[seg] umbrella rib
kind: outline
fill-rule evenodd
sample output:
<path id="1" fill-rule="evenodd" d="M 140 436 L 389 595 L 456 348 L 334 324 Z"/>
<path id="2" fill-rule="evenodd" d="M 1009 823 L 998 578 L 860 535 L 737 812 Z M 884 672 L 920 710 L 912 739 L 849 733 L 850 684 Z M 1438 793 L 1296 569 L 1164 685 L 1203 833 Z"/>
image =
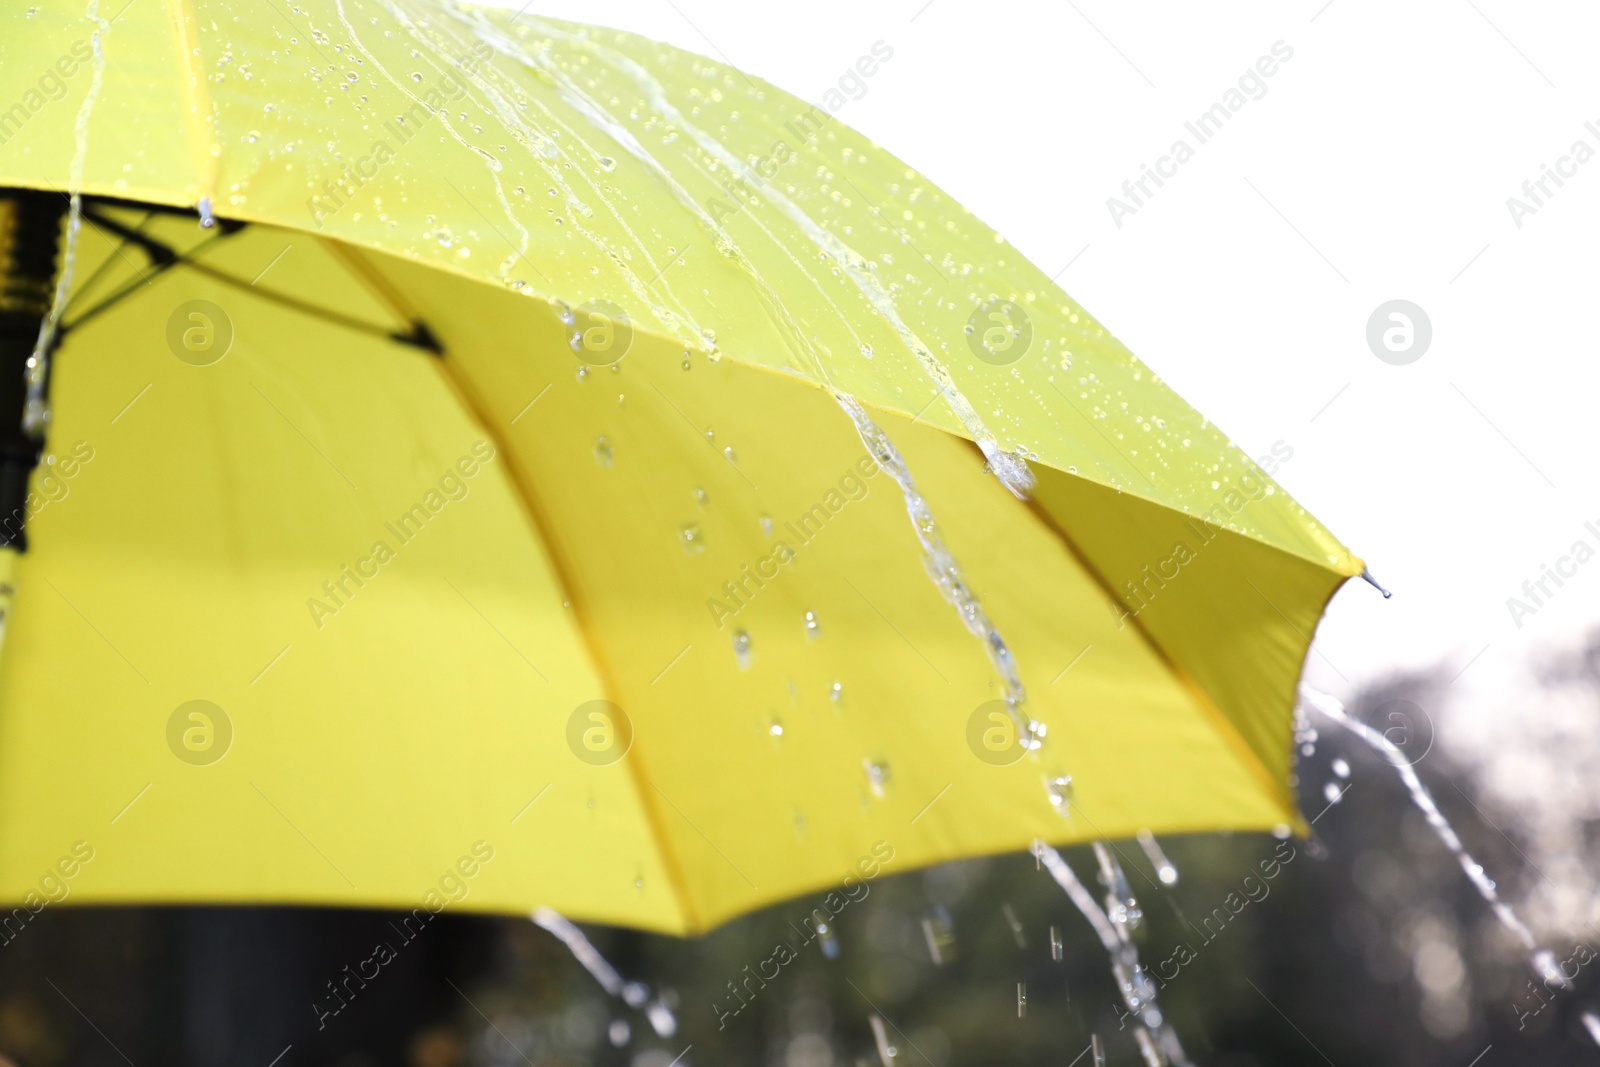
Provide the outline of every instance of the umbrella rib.
<path id="1" fill-rule="evenodd" d="M 311 317 L 320 318 L 333 324 L 439 354 L 442 350 L 432 333 L 419 319 L 407 315 L 383 294 L 379 294 L 381 301 L 409 326 L 408 330 L 393 329 L 305 301 L 285 293 L 262 286 L 200 261 L 196 258 L 219 240 L 241 230 L 243 226 L 230 226 L 186 252 L 180 252 L 142 232 L 149 216 L 135 229 L 91 210 L 85 210 L 84 216 L 97 226 L 121 238 L 124 244 L 135 244 L 145 252 L 153 268 L 149 275 L 128 284 L 62 327 L 62 334 L 81 325 L 130 295 L 156 275 L 181 265 L 222 283 Z M 345 270 L 371 286 L 371 282 L 359 276 L 342 257 L 338 257 Z"/>
<path id="2" fill-rule="evenodd" d="M 143 233 L 143 223 L 137 228 L 130 228 L 87 207 L 83 213 L 84 218 L 98 229 L 105 230 L 121 238 L 125 244 L 132 243 L 144 251 L 150 262 L 151 270 L 136 281 L 131 281 L 112 293 L 99 303 L 83 311 L 70 322 L 61 324 L 59 334 L 63 336 L 116 305 L 161 274 L 184 261 L 200 255 L 222 240 L 239 231 L 241 227 L 228 227 L 202 241 L 182 255 L 169 246 Z"/>
<path id="3" fill-rule="evenodd" d="M 421 322 L 411 322 L 409 333 L 395 330 L 304 301 L 285 293 L 255 285 L 244 279 L 206 264 L 186 259 L 179 259 L 181 264 L 212 279 L 311 317 L 319 318 L 354 331 L 366 333 L 440 354 L 440 346 L 429 330 Z"/>
<path id="4" fill-rule="evenodd" d="M 619 695 L 606 655 L 594 637 L 583 600 L 574 593 L 578 585 L 570 576 L 570 568 L 555 540 L 546 533 L 550 525 L 530 488 L 533 483 L 521 467 L 513 451 L 484 406 L 474 383 L 458 369 L 457 361 L 447 357 L 436 361 L 443 379 L 500 455 L 505 457 L 511 487 L 523 509 L 532 534 L 546 555 L 565 601 L 571 605 L 580 637 L 600 678 L 603 694 L 609 699 Z M 666 832 L 664 814 L 650 798 L 645 786 L 648 780 L 637 745 L 624 759 L 654 846 L 678 907 L 676 916 L 690 932 L 701 929 L 700 917 L 680 860 Z"/>
<path id="5" fill-rule="evenodd" d="M 413 324 L 413 330 L 420 329 L 426 333 L 421 317 L 398 290 L 373 268 L 355 248 L 340 241 L 318 236 L 318 243 L 336 259 L 349 275 L 364 287 L 376 299 L 383 304 L 401 321 Z"/>
<path id="6" fill-rule="evenodd" d="M 118 257 L 122 258 L 137 270 L 136 266 L 123 255 L 123 251 L 133 240 L 125 235 L 115 248 L 77 288 L 69 297 L 64 312 L 71 309 L 73 303 L 84 296 L 103 276 L 107 270 Z M 135 233 L 141 234 L 158 213 L 153 210 L 147 212 L 143 218 L 134 229 Z"/>

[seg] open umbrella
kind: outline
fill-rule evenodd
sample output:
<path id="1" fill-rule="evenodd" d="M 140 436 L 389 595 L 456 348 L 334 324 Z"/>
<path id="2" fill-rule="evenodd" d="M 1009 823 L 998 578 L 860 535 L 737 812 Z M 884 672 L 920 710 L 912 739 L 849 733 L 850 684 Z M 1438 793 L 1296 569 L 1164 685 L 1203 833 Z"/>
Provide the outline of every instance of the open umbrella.
<path id="1" fill-rule="evenodd" d="M 11 571 L 0 679 L 0 894 L 13 901 L 314 903 L 517 912 L 544 905 L 576 917 L 683 934 L 809 889 L 1029 843 L 1299 823 L 1287 783 L 1294 684 L 1325 600 L 1363 565 L 1023 256 L 919 174 L 815 108 L 727 67 L 623 33 L 417 0 L 317 0 L 259 5 L 109 1 L 14 7 L 0 15 L 0 187 L 5 187 L 4 514 Z"/>

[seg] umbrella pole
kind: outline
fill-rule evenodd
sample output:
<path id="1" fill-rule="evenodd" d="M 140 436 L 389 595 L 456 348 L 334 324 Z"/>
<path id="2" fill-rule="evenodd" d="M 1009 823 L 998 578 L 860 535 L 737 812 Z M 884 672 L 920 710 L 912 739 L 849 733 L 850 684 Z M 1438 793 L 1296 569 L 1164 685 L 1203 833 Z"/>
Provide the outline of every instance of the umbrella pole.
<path id="1" fill-rule="evenodd" d="M 50 312 L 59 264 L 62 219 L 68 206 L 65 198 L 56 194 L 24 190 L 0 190 L 0 548 L 26 549 L 24 525 L 29 480 L 43 450 L 42 428 L 32 431 L 24 427 L 28 374 L 42 325 Z"/>

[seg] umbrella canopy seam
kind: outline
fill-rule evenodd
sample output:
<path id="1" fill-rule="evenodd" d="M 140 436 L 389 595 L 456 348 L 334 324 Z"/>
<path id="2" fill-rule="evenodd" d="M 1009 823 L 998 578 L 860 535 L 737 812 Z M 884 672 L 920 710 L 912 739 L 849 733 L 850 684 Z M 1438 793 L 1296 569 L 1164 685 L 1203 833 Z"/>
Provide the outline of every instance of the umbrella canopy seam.
<path id="1" fill-rule="evenodd" d="M 570 603 L 577 620 L 577 629 L 601 679 L 605 698 L 612 699 L 619 691 L 611 677 L 610 666 L 593 637 L 585 611 L 574 591 L 575 587 L 557 541 L 549 535 L 539 507 L 527 489 L 526 475 L 516 457 L 516 452 L 501 436 L 479 400 L 474 386 L 457 371 L 454 363 L 447 355 L 437 360 L 441 376 L 473 420 L 490 440 L 510 471 L 509 483 L 535 535 L 547 550 L 551 568 L 566 600 Z M 625 763 L 639 803 L 649 821 L 683 926 L 690 933 L 702 929 L 679 859 L 671 847 L 660 810 L 647 792 L 642 753 L 632 751 L 620 763 Z"/>

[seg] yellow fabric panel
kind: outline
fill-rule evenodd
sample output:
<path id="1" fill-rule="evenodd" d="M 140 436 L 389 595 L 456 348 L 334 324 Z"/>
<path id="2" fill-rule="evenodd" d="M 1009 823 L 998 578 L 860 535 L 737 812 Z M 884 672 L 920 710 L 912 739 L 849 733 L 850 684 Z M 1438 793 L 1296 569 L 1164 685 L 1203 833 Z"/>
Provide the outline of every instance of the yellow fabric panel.
<path id="1" fill-rule="evenodd" d="M 1181 673 L 1198 686 L 1250 752 L 1258 773 L 1288 805 L 1293 805 L 1288 783 L 1292 725 L 1282 710 L 1293 703 L 1304 657 L 1327 601 L 1346 579 L 1286 553 L 1263 553 L 1245 537 L 1195 516 L 1185 516 L 1052 470 L 1042 468 L 1035 498 L 1038 507 L 1083 555 L 1115 599 L 1118 624 L 1146 632 Z M 1255 494 L 1219 494 L 1211 513 L 1219 522 L 1269 501 L 1265 479 L 1245 483 Z"/>
<path id="2" fill-rule="evenodd" d="M 417 907 L 444 872 L 481 839 L 496 850 L 457 907 L 515 913 L 546 902 L 597 920 L 676 931 L 683 923 L 631 780 L 619 767 L 592 768 L 574 759 L 564 743 L 568 713 L 601 692 L 600 681 L 499 454 L 465 478 L 454 465 L 487 438 L 460 407 L 432 356 L 317 321 L 179 269 L 69 338 L 57 358 L 54 452 L 65 458 L 81 440 L 93 454 L 28 524 L 33 547 L 16 563 L 17 596 L 0 663 L 0 896 L 15 902 L 79 838 L 98 852 L 74 883 L 72 901 L 264 901 Z M 220 362 L 200 368 L 176 360 L 164 341 L 170 311 L 190 298 L 216 301 L 234 321 L 234 346 Z M 201 698 L 221 706 L 234 728 L 231 749 L 209 766 L 186 765 L 168 748 L 167 721 L 179 705 Z M 371 302 L 311 239 L 296 239 L 286 259 L 335 306 L 366 311 Z M 266 228 L 229 238 L 216 262 L 252 277 L 288 243 Z M 362 587 L 340 576 L 382 541 L 395 553 Z M 344 605 L 317 620 L 307 600 L 338 606 L 322 583 L 344 581 Z M 440 493 L 437 514 L 396 526 L 432 490 Z M 109 251 L 91 228 L 83 237 L 86 269 Z M 453 471 L 466 495 L 452 500 L 438 486 Z"/>
<path id="3" fill-rule="evenodd" d="M 897 870 L 966 855 L 1023 849 L 1034 836 L 1063 841 L 1223 826 L 1264 828 L 1293 819 L 1291 808 L 1262 780 L 1136 630 L 1118 625 L 1106 594 L 1052 530 L 1015 502 L 982 468 L 981 456 L 961 439 L 891 414 L 878 413 L 922 485 L 952 549 L 1022 666 L 1032 712 L 1051 727 L 1046 753 L 1005 768 L 982 764 L 966 746 L 967 717 L 999 693 L 985 653 L 926 577 L 898 487 L 872 465 L 850 421 L 826 392 L 727 359 L 716 364 L 655 340 L 640 340 L 615 369 L 583 366 L 564 343 L 562 323 L 539 301 L 523 300 L 498 319 L 481 314 L 482 287 L 394 261 L 376 262 L 420 316 L 454 340 L 447 359 L 471 401 L 506 446 L 616 699 L 638 731 L 630 763 L 682 876 L 691 925 L 702 929 L 753 907 L 838 881 L 880 839 L 895 847 Z M 1047 804 L 1042 775 L 1069 771 L 1075 776 L 1077 815 L 1065 821 Z M 864 764 L 871 759 L 889 767 L 882 798 L 874 795 Z M 733 643 L 737 631 L 749 633 L 751 662 L 742 670 Z M 806 612 L 814 612 L 822 636 L 807 637 Z M 681 537 L 692 526 L 695 552 Z"/>

